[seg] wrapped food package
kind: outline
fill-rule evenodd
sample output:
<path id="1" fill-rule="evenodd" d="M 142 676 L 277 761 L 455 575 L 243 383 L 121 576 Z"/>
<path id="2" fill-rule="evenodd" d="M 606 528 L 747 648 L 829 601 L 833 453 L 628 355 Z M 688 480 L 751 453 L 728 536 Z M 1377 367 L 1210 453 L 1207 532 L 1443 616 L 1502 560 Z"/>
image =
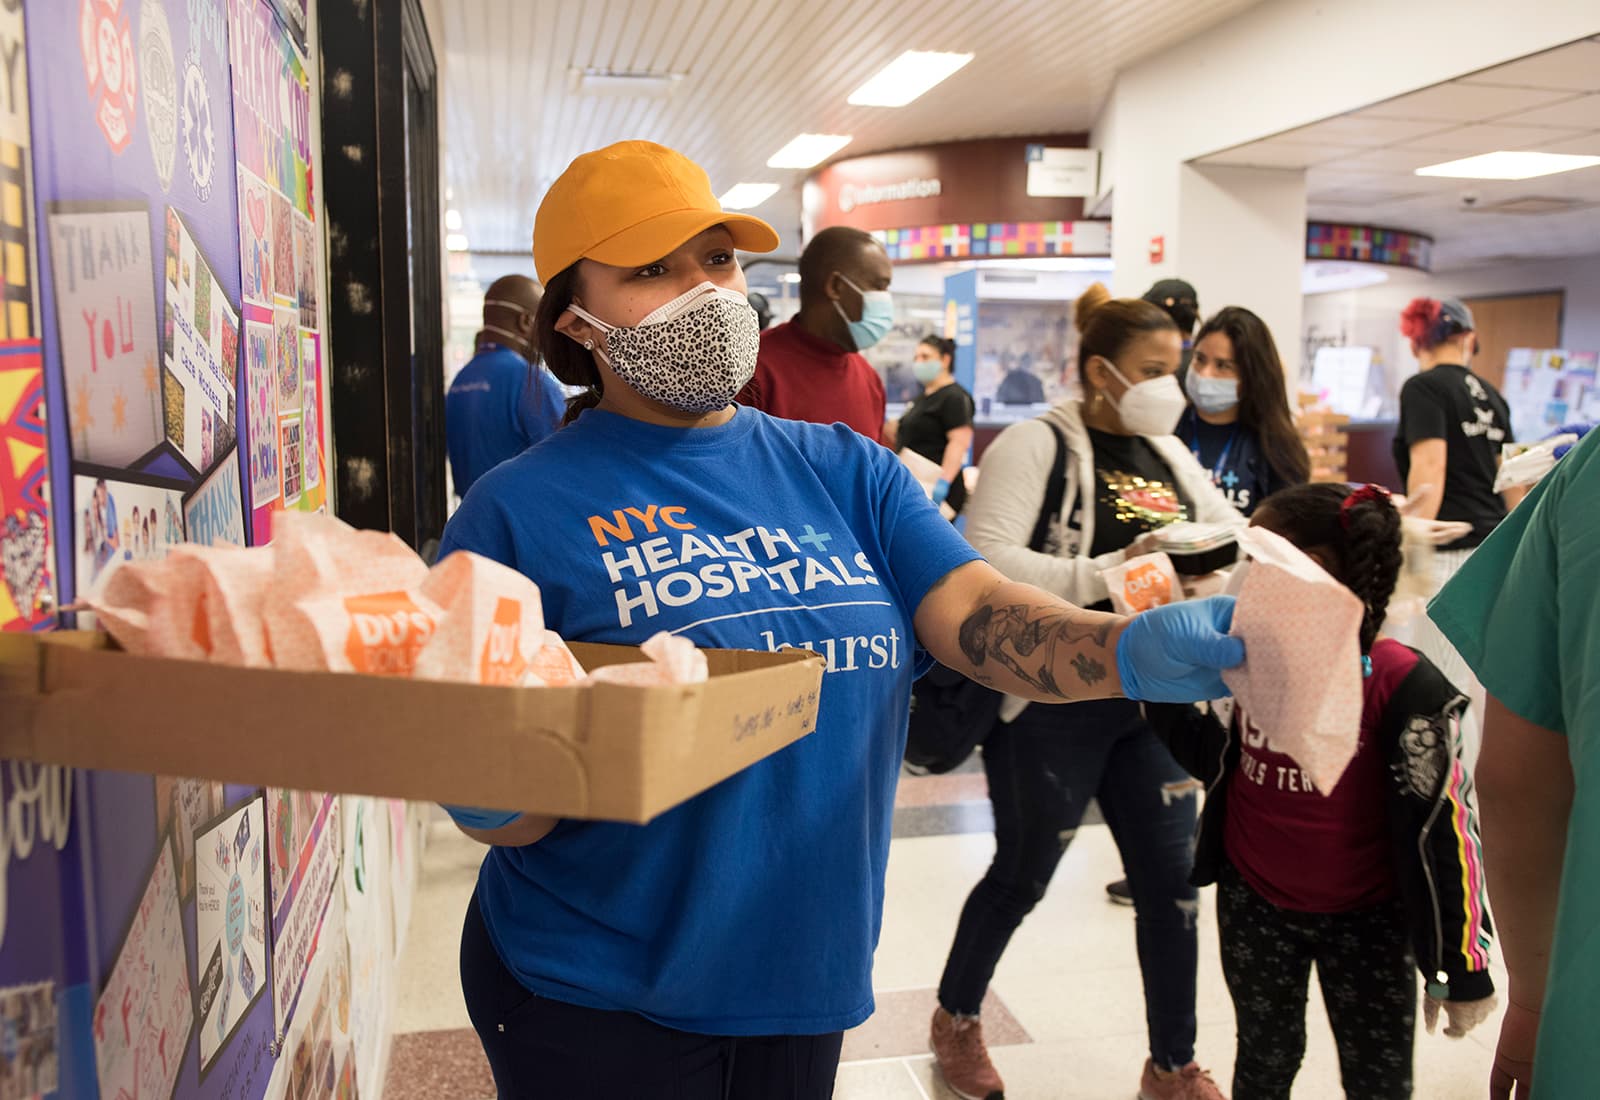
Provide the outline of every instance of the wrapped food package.
<path id="1" fill-rule="evenodd" d="M 437 618 L 417 605 L 414 595 L 429 574 L 423 561 L 393 533 L 357 530 L 329 516 L 286 512 L 274 522 L 272 597 L 262 612 L 276 668 L 367 672 L 380 675 L 409 675 L 421 646 L 431 633 Z"/>
<path id="2" fill-rule="evenodd" d="M 174 550 L 174 556 L 195 556 L 201 586 L 200 605 L 194 628 L 197 639 L 202 633 L 210 662 L 240 667 L 263 668 L 273 665 L 262 612 L 273 580 L 272 554 L 228 546 L 210 547 L 181 547 Z"/>
<path id="3" fill-rule="evenodd" d="M 517 571 L 472 553 L 455 553 L 431 569 L 392 534 L 357 530 L 330 516 L 287 513 L 275 524 L 275 542 L 264 548 L 179 546 L 164 560 L 127 564 L 85 601 L 123 648 L 138 655 L 181 658 L 245 667 L 347 672 L 506 686 L 571 686 L 588 679 L 584 668 L 558 634 L 546 628 L 538 586 Z M 650 660 L 607 671 L 611 682 L 666 684 L 705 681 L 706 657 L 689 642 L 662 634 L 643 647 Z"/>
<path id="4" fill-rule="evenodd" d="M 1131 558 L 1119 565 L 1102 571 L 1114 609 L 1118 614 L 1129 615 L 1182 600 L 1184 596 L 1177 573 L 1169 556 L 1164 551 Z"/>
<path id="5" fill-rule="evenodd" d="M 591 673 L 590 678 L 597 681 L 638 686 L 656 686 L 704 682 L 709 677 L 706 656 L 686 639 L 661 631 L 642 644 L 641 650 L 651 660 L 600 667 Z"/>
<path id="6" fill-rule="evenodd" d="M 201 593 L 199 563 L 190 546 L 177 547 L 164 559 L 130 564 L 113 572 L 83 602 L 97 614 L 101 624 L 128 652 L 138 655 L 204 660 L 210 657 L 210 645 L 198 627 Z"/>
<path id="7" fill-rule="evenodd" d="M 586 674 L 581 664 L 556 632 L 546 629 L 543 635 L 543 645 L 534 653 L 529 671 L 544 685 L 554 687 L 570 686 L 586 678 Z"/>
<path id="8" fill-rule="evenodd" d="M 543 686 L 547 681 L 533 673 L 533 664 L 547 641 L 538 587 L 521 574 L 505 566 L 473 554 L 454 553 L 434 567 L 412 601 L 431 622 L 409 617 L 423 633 L 410 673 L 421 679 L 465 681 L 504 686 Z M 390 645 L 388 622 L 362 620 L 362 644 Z M 352 611 L 353 627 L 359 614 Z"/>

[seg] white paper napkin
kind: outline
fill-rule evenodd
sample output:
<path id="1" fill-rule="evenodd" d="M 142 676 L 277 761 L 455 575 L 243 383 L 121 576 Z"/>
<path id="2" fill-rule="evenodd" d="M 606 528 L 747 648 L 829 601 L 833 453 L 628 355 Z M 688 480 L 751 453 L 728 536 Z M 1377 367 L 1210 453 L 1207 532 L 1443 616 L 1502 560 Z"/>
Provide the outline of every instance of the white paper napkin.
<path id="1" fill-rule="evenodd" d="M 1239 534 L 1240 549 L 1252 559 L 1239 588 L 1231 633 L 1245 640 L 1247 655 L 1245 664 L 1222 675 L 1250 722 L 1266 735 L 1270 748 L 1294 759 L 1311 777 L 1319 793 L 1332 792 L 1358 749 L 1363 696 L 1359 636 L 1363 613 L 1361 601 L 1302 551 L 1274 533 L 1252 526 Z"/>

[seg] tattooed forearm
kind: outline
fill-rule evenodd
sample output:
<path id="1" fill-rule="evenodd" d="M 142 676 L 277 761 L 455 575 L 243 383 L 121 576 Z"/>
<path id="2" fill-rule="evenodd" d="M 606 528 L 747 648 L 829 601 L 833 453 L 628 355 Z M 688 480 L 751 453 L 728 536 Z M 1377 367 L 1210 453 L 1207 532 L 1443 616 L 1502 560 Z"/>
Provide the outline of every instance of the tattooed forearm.
<path id="1" fill-rule="evenodd" d="M 1105 664 L 1081 652 L 1072 659 L 1072 665 L 1079 678 L 1085 685 L 1094 686 L 1105 680 L 1107 673 Z"/>
<path id="2" fill-rule="evenodd" d="M 1082 686 L 1092 688 L 1107 678 L 1106 665 L 1083 649 L 1068 657 L 1071 648 L 1088 643 L 1101 649 L 1107 645 L 1115 620 L 1087 626 L 1064 610 L 1023 603 L 995 605 L 986 601 L 963 622 L 958 633 L 960 648 L 983 683 L 993 679 L 986 671 L 996 664 L 1012 673 L 1018 680 L 1048 697 L 1065 700 L 1088 697 L 1089 693 L 1068 690 L 1057 680 L 1057 664 L 1065 659 Z"/>

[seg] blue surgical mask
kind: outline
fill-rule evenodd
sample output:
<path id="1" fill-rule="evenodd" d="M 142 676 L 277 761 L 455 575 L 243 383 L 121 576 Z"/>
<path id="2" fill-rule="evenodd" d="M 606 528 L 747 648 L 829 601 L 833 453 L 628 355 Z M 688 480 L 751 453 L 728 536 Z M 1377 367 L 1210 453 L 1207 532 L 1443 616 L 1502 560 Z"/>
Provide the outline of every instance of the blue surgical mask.
<path id="1" fill-rule="evenodd" d="M 943 373 L 944 367 L 941 359 L 913 361 L 912 372 L 917 381 L 926 384 L 937 378 Z"/>
<path id="2" fill-rule="evenodd" d="M 1226 411 L 1239 404 L 1237 379 L 1215 378 L 1203 376 L 1191 368 L 1186 377 L 1186 393 L 1194 406 L 1199 412 L 1215 415 Z"/>
<path id="3" fill-rule="evenodd" d="M 879 343 L 893 326 L 893 303 L 889 291 L 863 291 L 841 273 L 839 278 L 861 295 L 863 301 L 861 321 L 851 321 L 837 300 L 832 304 L 846 322 L 856 350 L 863 351 Z"/>

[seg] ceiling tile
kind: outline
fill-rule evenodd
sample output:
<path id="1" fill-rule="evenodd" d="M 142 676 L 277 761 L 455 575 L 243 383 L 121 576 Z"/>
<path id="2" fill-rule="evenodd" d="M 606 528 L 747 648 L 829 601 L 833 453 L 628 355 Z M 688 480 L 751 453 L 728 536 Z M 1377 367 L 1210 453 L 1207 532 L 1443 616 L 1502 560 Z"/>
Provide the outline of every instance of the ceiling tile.
<path id="1" fill-rule="evenodd" d="M 1600 130 L 1578 137 L 1559 141 L 1531 145 L 1527 148 L 1536 151 L 1591 156 L 1600 156 Z"/>
<path id="2" fill-rule="evenodd" d="M 1327 167 L 1340 171 L 1409 174 L 1418 168 L 1439 162 L 1439 152 L 1404 148 L 1390 148 L 1365 151 L 1352 156 L 1328 162 Z"/>
<path id="3" fill-rule="evenodd" d="M 1426 196 L 1426 192 L 1399 188 L 1332 187 L 1308 192 L 1307 198 L 1308 204 L 1316 205 L 1373 207 L 1379 204 L 1402 202 Z"/>
<path id="4" fill-rule="evenodd" d="M 1253 143 L 1207 156 L 1201 159 L 1203 164 L 1276 168 L 1303 168 L 1329 160 L 1338 152 L 1325 145 L 1288 143 L 1267 141 Z"/>
<path id="5" fill-rule="evenodd" d="M 1437 121 L 1375 118 L 1358 115 L 1346 115 L 1325 120 L 1276 136 L 1276 140 L 1302 143 L 1373 147 L 1384 146 L 1411 140 L 1447 127 L 1447 123 Z"/>
<path id="6" fill-rule="evenodd" d="M 1577 91 L 1600 91 L 1600 43 L 1591 38 L 1476 73 L 1461 79 L 1466 83 Z"/>
<path id="7" fill-rule="evenodd" d="M 1489 120 L 1571 98 L 1571 92 L 1467 84 L 1460 82 L 1449 82 L 1380 103 L 1357 112 L 1355 117 L 1422 120 L 1468 123 Z"/>
<path id="8" fill-rule="evenodd" d="M 1517 125 L 1529 125 L 1581 129 L 1585 130 L 1600 127 L 1600 94 L 1589 94 L 1576 97 L 1535 109 L 1504 117 L 1498 120 L 1503 123 Z"/>
<path id="9" fill-rule="evenodd" d="M 1410 149 L 1458 154 L 1462 156 L 1473 155 L 1501 150 L 1518 150 L 1528 148 L 1536 144 L 1568 140 L 1584 135 L 1581 129 L 1562 130 L 1495 123 L 1488 123 L 1461 127 L 1428 135 L 1408 144 Z"/>

